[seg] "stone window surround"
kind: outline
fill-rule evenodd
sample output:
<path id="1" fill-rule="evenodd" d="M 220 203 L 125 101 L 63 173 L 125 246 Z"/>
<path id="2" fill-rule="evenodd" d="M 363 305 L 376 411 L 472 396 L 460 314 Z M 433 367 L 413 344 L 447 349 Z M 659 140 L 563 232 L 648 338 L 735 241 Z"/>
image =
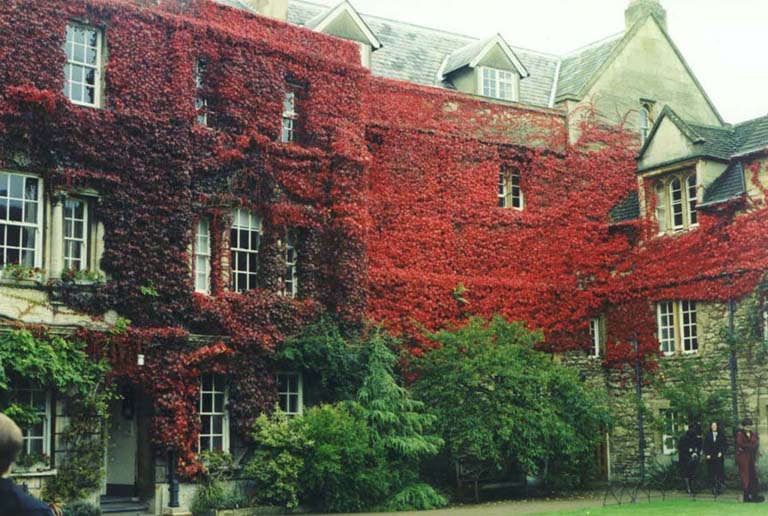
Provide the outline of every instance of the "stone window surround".
<path id="1" fill-rule="evenodd" d="M 653 184 L 653 192 L 656 202 L 655 218 L 658 226 L 658 234 L 677 233 L 698 227 L 698 218 L 696 208 L 698 185 L 696 170 L 685 169 L 681 171 L 672 172 L 656 179 Z M 674 181 L 679 181 L 679 200 L 675 200 L 672 185 Z M 681 219 L 680 223 L 675 223 L 675 216 L 678 212 Z M 674 206 L 679 206 L 679 212 L 675 211 Z"/>
<path id="2" fill-rule="evenodd" d="M 94 217 L 94 208 L 100 199 L 98 193 L 92 190 L 83 190 L 68 192 L 57 192 L 48 198 L 45 192 L 45 184 L 42 178 L 33 174 L 0 168 L 0 172 L 38 178 L 38 197 L 39 201 L 38 224 L 38 231 L 39 237 L 36 243 L 36 254 L 34 266 L 45 270 L 48 279 L 60 279 L 65 267 L 64 254 L 65 250 L 64 241 L 64 204 L 67 198 L 74 198 L 82 200 L 87 204 L 85 229 L 86 251 L 84 263 L 85 267 L 93 271 L 101 272 L 99 264 L 104 250 L 104 225 Z"/>

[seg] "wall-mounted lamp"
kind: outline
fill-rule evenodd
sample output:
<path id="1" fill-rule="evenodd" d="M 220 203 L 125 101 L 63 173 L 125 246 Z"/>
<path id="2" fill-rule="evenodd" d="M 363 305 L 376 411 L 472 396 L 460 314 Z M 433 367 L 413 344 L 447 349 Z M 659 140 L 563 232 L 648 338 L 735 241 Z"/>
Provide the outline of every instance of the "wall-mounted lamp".
<path id="1" fill-rule="evenodd" d="M 140 366 L 144 366 L 145 364 L 145 355 L 143 354 L 138 354 L 137 357 L 137 365 Z"/>

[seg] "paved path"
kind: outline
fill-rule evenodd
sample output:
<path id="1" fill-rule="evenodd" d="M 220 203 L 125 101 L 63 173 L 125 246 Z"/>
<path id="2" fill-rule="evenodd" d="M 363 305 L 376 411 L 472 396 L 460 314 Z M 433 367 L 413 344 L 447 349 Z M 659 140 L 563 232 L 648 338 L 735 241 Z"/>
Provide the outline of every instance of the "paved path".
<path id="1" fill-rule="evenodd" d="M 436 516 L 440 515 L 455 516 L 502 516 L 521 515 L 570 509 L 576 509 L 598 507 L 602 507 L 603 493 L 585 493 L 580 495 L 564 498 L 546 498 L 495 502 L 473 505 L 456 506 L 449 508 L 432 511 L 404 512 L 392 513 L 400 516 Z M 381 516 L 382 513 L 360 513 L 352 516 Z"/>
<path id="2" fill-rule="evenodd" d="M 570 510 L 597 508 L 602 507 L 604 491 L 581 493 L 563 497 L 541 498 L 525 500 L 504 501 L 473 505 L 456 506 L 444 509 L 432 511 L 404 512 L 392 513 L 401 516 L 510 516 L 523 515 Z M 739 493 L 729 491 L 718 499 L 718 501 L 729 502 L 739 501 Z M 688 499 L 687 494 L 680 492 L 667 492 L 666 499 Z M 360 513 L 352 516 L 380 516 L 384 513 Z M 713 497 L 703 492 L 698 499 L 712 501 Z M 653 492 L 651 500 L 661 500 L 661 493 Z M 647 499 L 641 496 L 637 503 L 647 503 Z"/>

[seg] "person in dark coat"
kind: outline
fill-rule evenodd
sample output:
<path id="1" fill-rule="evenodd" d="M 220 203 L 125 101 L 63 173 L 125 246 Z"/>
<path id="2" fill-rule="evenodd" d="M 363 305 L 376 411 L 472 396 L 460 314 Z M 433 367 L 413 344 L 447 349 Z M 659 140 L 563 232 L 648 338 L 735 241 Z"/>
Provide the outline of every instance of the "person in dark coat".
<path id="1" fill-rule="evenodd" d="M 736 450 L 735 457 L 736 464 L 738 468 L 743 490 L 743 501 L 747 503 L 752 502 L 761 502 L 765 499 L 758 494 L 759 484 L 756 469 L 756 461 L 759 444 L 758 434 L 752 430 L 752 420 L 747 418 L 742 421 L 742 429 L 736 434 L 735 443 Z"/>
<path id="2" fill-rule="evenodd" d="M 727 438 L 724 432 L 719 431 L 719 427 L 717 422 L 711 422 L 710 429 L 706 434 L 703 443 L 703 453 L 706 459 L 711 484 L 713 493 L 718 494 L 722 491 L 725 485 L 724 480 L 724 459 L 728 446 Z"/>
<path id="3" fill-rule="evenodd" d="M 681 475 L 684 479 L 687 493 L 693 495 L 694 481 L 701 454 L 701 442 L 700 433 L 695 424 L 689 424 L 686 433 L 678 440 L 678 463 Z"/>
<path id="4" fill-rule="evenodd" d="M 0 516 L 53 516 L 52 510 L 44 503 L 27 494 L 9 478 L 12 465 L 22 449 L 23 445 L 22 433 L 18 426 L 7 416 L 0 412 Z"/>

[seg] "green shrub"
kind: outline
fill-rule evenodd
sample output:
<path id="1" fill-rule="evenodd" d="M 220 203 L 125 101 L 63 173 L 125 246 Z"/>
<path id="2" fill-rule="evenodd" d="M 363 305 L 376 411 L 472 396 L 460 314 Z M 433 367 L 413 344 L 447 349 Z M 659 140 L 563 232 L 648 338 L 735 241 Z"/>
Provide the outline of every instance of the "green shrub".
<path id="1" fill-rule="evenodd" d="M 329 512 L 349 512 L 360 511 L 373 507 L 387 496 L 392 490 L 394 471 L 390 470 L 386 461 L 386 451 L 381 447 L 373 446 L 367 423 L 368 412 L 356 402 L 341 402 L 335 405 L 325 405 L 310 409 L 302 418 L 307 438 L 314 443 L 305 460 L 305 471 L 302 477 L 305 484 L 307 497 L 319 510 Z"/>
<path id="2" fill-rule="evenodd" d="M 378 507 L 378 510 L 387 512 L 400 511 L 427 510 L 439 509 L 447 505 L 448 501 L 446 497 L 438 493 L 429 484 L 421 483 L 409 485 L 402 489 Z"/>
<path id="3" fill-rule="evenodd" d="M 210 510 L 223 508 L 222 507 L 226 498 L 226 492 L 221 482 L 217 480 L 210 480 L 198 485 L 191 507 L 191 511 L 195 516 L 207 514 Z"/>
<path id="4" fill-rule="evenodd" d="M 102 514 L 101 509 L 85 501 L 78 501 L 64 507 L 62 511 L 63 516 L 101 516 Z"/>
<path id="5" fill-rule="evenodd" d="M 263 414 L 257 418 L 252 435 L 256 449 L 253 458 L 245 468 L 246 475 L 254 480 L 254 490 L 255 498 L 259 503 L 293 508 L 298 506 L 301 489 L 300 479 L 304 466 L 304 456 L 312 444 L 305 436 L 304 427 L 300 419 L 289 419 L 279 410 L 270 418 Z"/>

